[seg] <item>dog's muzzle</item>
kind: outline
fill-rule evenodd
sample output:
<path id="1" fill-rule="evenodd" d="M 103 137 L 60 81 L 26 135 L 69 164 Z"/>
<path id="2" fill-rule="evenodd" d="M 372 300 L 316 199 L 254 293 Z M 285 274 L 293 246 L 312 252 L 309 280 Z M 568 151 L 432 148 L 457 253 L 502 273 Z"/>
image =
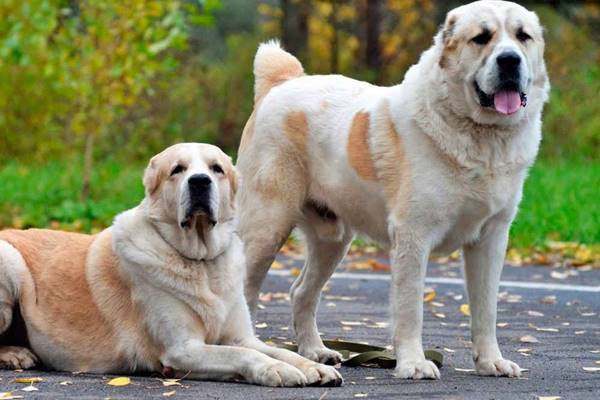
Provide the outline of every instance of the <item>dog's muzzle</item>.
<path id="1" fill-rule="evenodd" d="M 189 200 L 189 206 L 185 213 L 185 217 L 181 224 L 184 228 L 190 225 L 193 218 L 199 215 L 205 215 L 210 225 L 215 225 L 216 221 L 211 204 L 212 191 L 214 191 L 212 179 L 206 174 L 194 174 L 188 178 Z"/>
<path id="2" fill-rule="evenodd" d="M 527 97 L 521 86 L 521 58 L 515 51 L 508 51 L 500 54 L 496 59 L 498 71 L 498 85 L 492 94 L 488 94 L 481 89 L 477 81 L 474 82 L 476 91 L 481 106 L 493 108 L 498 112 L 505 115 L 509 115 L 518 111 L 521 107 L 525 107 L 527 103 Z"/>

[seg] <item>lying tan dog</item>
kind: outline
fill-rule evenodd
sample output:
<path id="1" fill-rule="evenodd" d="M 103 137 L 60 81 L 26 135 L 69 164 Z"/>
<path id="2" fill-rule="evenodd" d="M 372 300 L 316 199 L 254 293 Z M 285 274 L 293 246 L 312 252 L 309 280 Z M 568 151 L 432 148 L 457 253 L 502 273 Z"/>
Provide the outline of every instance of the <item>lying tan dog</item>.
<path id="1" fill-rule="evenodd" d="M 140 205 L 117 216 L 113 226 L 94 236 L 45 230 L 0 231 L 0 334 L 11 326 L 14 308 L 19 306 L 31 348 L 0 345 L 0 368 L 30 368 L 40 360 L 47 366 L 59 370 L 105 373 L 160 372 L 167 368 L 189 373 L 190 378 L 220 380 L 240 379 L 253 383 L 270 386 L 299 386 L 309 384 L 339 385 L 343 379 L 334 368 L 316 363 L 291 352 L 269 346 L 255 338 L 243 292 L 245 266 L 242 243 L 235 232 L 236 224 L 232 203 L 236 189 L 236 173 L 229 158 L 215 146 L 191 143 L 174 145 L 153 158 L 145 172 L 144 181 L 146 196 Z"/>
<path id="2" fill-rule="evenodd" d="M 389 247 L 392 267 L 391 300 L 393 338 L 397 359 L 396 376 L 403 378 L 439 378 L 438 368 L 425 358 L 422 345 L 423 293 L 427 262 L 430 252 L 448 253 L 461 248 L 464 253 L 467 286 L 472 317 L 473 357 L 478 374 L 520 376 L 518 365 L 502 357 L 496 338 L 496 298 L 510 226 L 518 207 L 527 170 L 535 159 L 541 136 L 541 112 L 548 95 L 549 84 L 543 59 L 544 41 L 537 15 L 514 3 L 488 0 L 472 3 L 450 11 L 431 48 L 424 52 L 399 86 L 380 87 L 338 75 L 306 76 L 299 61 L 274 43 L 261 44 L 255 59 L 255 108 L 243 132 L 237 167 L 245 177 L 239 192 L 241 238 L 244 242 L 248 266 L 246 293 L 250 305 L 255 307 L 261 284 L 279 248 L 294 227 L 299 227 L 307 238 L 307 262 L 291 289 L 293 320 L 300 354 L 316 361 L 339 361 L 340 354 L 324 347 L 315 319 L 321 289 L 344 256 L 356 232 Z"/>

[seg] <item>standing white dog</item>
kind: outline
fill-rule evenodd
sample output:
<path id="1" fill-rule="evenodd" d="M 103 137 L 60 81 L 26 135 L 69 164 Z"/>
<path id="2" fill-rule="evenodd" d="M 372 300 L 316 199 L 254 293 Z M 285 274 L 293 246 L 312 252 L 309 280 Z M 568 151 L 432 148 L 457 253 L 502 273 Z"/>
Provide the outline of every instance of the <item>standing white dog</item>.
<path id="1" fill-rule="evenodd" d="M 245 178 L 239 196 L 242 239 L 245 243 L 248 268 L 246 295 L 252 308 L 256 305 L 258 292 L 274 256 L 295 225 L 305 233 L 308 250 L 306 264 L 291 290 L 294 325 L 301 355 L 323 362 L 339 360 L 339 354 L 326 348 L 319 336 L 315 317 L 320 291 L 345 254 L 356 231 L 391 248 L 393 340 L 398 361 L 395 375 L 402 378 L 440 378 L 436 366 L 425 359 L 422 344 L 422 298 L 427 261 L 431 252 L 449 252 L 461 247 L 464 253 L 466 282 L 472 314 L 473 357 L 477 371 L 483 375 L 520 376 L 519 366 L 503 358 L 496 340 L 496 308 L 498 284 L 507 245 L 509 227 L 516 213 L 527 171 L 536 156 L 541 136 L 541 113 L 548 96 L 549 84 L 543 59 L 544 41 L 537 15 L 514 3 L 492 0 L 475 2 L 450 11 L 432 46 L 409 71 L 400 86 L 379 87 L 337 75 L 306 76 L 299 61 L 272 42 L 261 45 L 255 58 L 255 108 L 245 128 L 240 147 L 238 166 Z"/>
<path id="2" fill-rule="evenodd" d="M 105 373 L 160 372 L 166 368 L 185 373 L 191 379 L 238 380 L 269 386 L 301 386 L 307 384 L 341 385 L 341 375 L 332 367 L 318 364 L 289 351 L 268 346 L 255 337 L 243 291 L 245 267 L 242 244 L 237 235 L 233 201 L 237 185 L 236 172 L 229 157 L 218 148 L 208 144 L 186 143 L 172 146 L 151 159 L 144 177 L 146 196 L 140 205 L 117 216 L 113 226 L 94 236 L 46 230 L 0 231 L 0 335 L 13 326 L 24 324 L 26 331 L 19 335 L 30 340 L 28 348 L 12 346 L 2 338 L 0 345 L 0 368 L 31 368 L 39 359 L 48 367 L 60 370 Z M 22 322 L 13 316 L 22 314 Z M 21 313 L 12 313 L 17 306 Z"/>

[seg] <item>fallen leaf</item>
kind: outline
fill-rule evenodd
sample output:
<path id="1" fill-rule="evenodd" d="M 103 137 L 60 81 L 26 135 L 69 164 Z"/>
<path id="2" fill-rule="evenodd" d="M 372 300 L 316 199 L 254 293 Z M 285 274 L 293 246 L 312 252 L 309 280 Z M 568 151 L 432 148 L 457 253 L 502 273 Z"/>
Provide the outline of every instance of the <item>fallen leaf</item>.
<path id="1" fill-rule="evenodd" d="M 581 330 L 573 332 L 576 334 L 574 335 L 581 335 L 586 333 L 586 331 L 584 330 Z"/>
<path id="2" fill-rule="evenodd" d="M 559 400 L 562 398 L 559 396 L 538 396 L 538 400 Z"/>
<path id="3" fill-rule="evenodd" d="M 528 356 L 532 355 L 530 353 L 532 349 L 528 348 L 521 348 L 523 349 L 518 349 L 517 352 L 524 356 Z"/>
<path id="4" fill-rule="evenodd" d="M 278 261 L 273 261 L 273 263 L 271 265 L 271 269 L 279 270 L 284 269 L 284 265 L 280 262 Z"/>
<path id="5" fill-rule="evenodd" d="M 590 350 L 590 353 L 596 354 L 600 354 L 600 349 L 598 350 Z"/>
<path id="6" fill-rule="evenodd" d="M 539 340 L 533 336 L 529 335 L 525 335 L 520 338 L 520 341 L 524 343 L 539 343 Z"/>
<path id="7" fill-rule="evenodd" d="M 560 331 L 556 328 L 552 328 L 536 327 L 536 331 L 545 332 L 558 332 Z"/>
<path id="8" fill-rule="evenodd" d="M 169 392 L 165 392 L 161 395 L 163 395 L 163 397 L 170 397 L 175 395 L 176 393 L 176 391 L 174 390 Z"/>
<path id="9" fill-rule="evenodd" d="M 63 381 L 58 384 L 65 386 L 74 384 L 73 383 L 72 381 L 71 381 Z"/>
<path id="10" fill-rule="evenodd" d="M 536 311 L 528 310 L 527 313 L 530 316 L 539 317 L 543 317 L 544 315 L 543 313 Z"/>
<path id="11" fill-rule="evenodd" d="M 430 304 L 435 307 L 436 307 L 440 308 L 445 306 L 444 304 L 439 302 L 434 301 L 433 300 Z"/>
<path id="12" fill-rule="evenodd" d="M 424 296 L 424 302 L 429 302 L 433 301 L 436 297 L 436 291 L 432 289 L 428 291 L 427 291 Z"/>
<path id="13" fill-rule="evenodd" d="M 14 379 L 14 383 L 29 384 L 38 383 L 43 381 L 43 379 L 39 377 L 27 377 L 23 378 L 18 378 Z"/>
<path id="14" fill-rule="evenodd" d="M 367 376 L 363 379 L 368 380 L 374 380 L 377 378 L 374 376 Z"/>
<path id="15" fill-rule="evenodd" d="M 27 392 L 37 391 L 40 390 L 32 385 L 29 385 L 21 389 L 22 391 Z"/>
<path id="16" fill-rule="evenodd" d="M 263 329 L 268 327 L 268 324 L 265 322 L 261 323 L 258 323 L 254 326 L 258 329 Z"/>
<path id="17" fill-rule="evenodd" d="M 475 372 L 475 369 L 469 369 L 459 368 L 455 368 L 454 367 L 455 371 L 460 372 Z"/>
<path id="18" fill-rule="evenodd" d="M 290 276 L 297 277 L 300 275 L 301 271 L 301 269 L 296 267 L 292 267 L 289 272 Z"/>
<path id="19" fill-rule="evenodd" d="M 434 313 L 434 316 L 438 318 L 446 318 L 445 314 L 443 313 Z"/>
<path id="20" fill-rule="evenodd" d="M 357 321 L 340 321 L 341 324 L 347 326 L 359 326 L 363 325 L 363 322 Z"/>
<path id="21" fill-rule="evenodd" d="M 556 304 L 557 300 L 556 296 L 552 295 L 550 295 L 542 298 L 540 301 L 543 304 Z"/>
<path id="22" fill-rule="evenodd" d="M 509 323 L 505 322 L 500 322 L 502 323 L 497 323 L 497 327 L 502 328 L 503 328 L 509 325 Z"/>
<path id="23" fill-rule="evenodd" d="M 583 367 L 583 370 L 587 372 L 600 372 L 600 367 Z"/>
<path id="24" fill-rule="evenodd" d="M 115 386 L 126 386 L 130 384 L 131 382 L 130 378 L 126 377 L 117 377 L 119 378 L 114 378 L 107 382 L 108 385 Z"/>
<path id="25" fill-rule="evenodd" d="M 449 353 L 455 353 L 455 350 L 448 348 L 443 348 L 443 350 Z"/>
<path id="26" fill-rule="evenodd" d="M 366 393 L 357 393 L 353 395 L 355 396 L 353 397 L 360 398 L 364 398 L 368 396 Z"/>
<path id="27" fill-rule="evenodd" d="M 596 364 L 600 365 L 600 360 L 596 361 L 595 360 L 595 364 Z"/>
<path id="28" fill-rule="evenodd" d="M 469 304 L 462 304 L 459 308 L 462 313 L 467 316 L 470 316 L 471 314 L 470 312 L 470 308 Z"/>
<path id="29" fill-rule="evenodd" d="M 181 386 L 180 379 L 168 378 L 170 379 L 158 379 L 161 381 L 162 385 L 166 387 L 173 386 Z"/>
<path id="30" fill-rule="evenodd" d="M 22 396 L 14 395 L 10 392 L 0 392 L 0 400 L 6 400 L 17 399 L 21 399 L 24 397 Z"/>

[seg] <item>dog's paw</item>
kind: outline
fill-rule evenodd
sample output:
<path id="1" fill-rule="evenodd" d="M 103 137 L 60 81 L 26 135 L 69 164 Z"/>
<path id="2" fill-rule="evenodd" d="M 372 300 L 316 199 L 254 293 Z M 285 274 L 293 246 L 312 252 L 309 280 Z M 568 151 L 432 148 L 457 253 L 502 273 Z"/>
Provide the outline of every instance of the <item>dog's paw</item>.
<path id="1" fill-rule="evenodd" d="M 422 360 L 407 360 L 399 363 L 396 367 L 394 375 L 399 378 L 404 379 L 440 379 L 440 373 L 436 365 L 432 362 L 423 358 Z"/>
<path id="2" fill-rule="evenodd" d="M 342 355 L 338 352 L 327 348 L 323 346 L 314 348 L 304 348 L 300 345 L 298 352 L 299 354 L 308 359 L 318 363 L 325 364 L 334 365 L 338 364 L 342 362 Z"/>
<path id="3" fill-rule="evenodd" d="M 38 363 L 37 357 L 28 349 L 23 347 L 9 346 L 0 346 L 0 369 L 30 369 Z"/>
<path id="4" fill-rule="evenodd" d="M 343 379 L 340 373 L 334 367 L 321 364 L 314 362 L 308 362 L 298 368 L 303 372 L 307 379 L 308 385 L 335 386 L 341 386 Z"/>
<path id="5" fill-rule="evenodd" d="M 274 362 L 276 363 L 271 363 L 260 369 L 253 380 L 254 383 L 261 385 L 273 387 L 284 387 L 305 386 L 308 382 L 306 376 L 297 368 L 289 364 L 282 362 Z"/>
<path id="6" fill-rule="evenodd" d="M 479 375 L 490 376 L 496 376 L 519 377 L 521 376 L 521 370 L 519 366 L 515 363 L 509 360 L 501 358 L 495 359 L 478 359 L 475 363 L 476 370 Z"/>

